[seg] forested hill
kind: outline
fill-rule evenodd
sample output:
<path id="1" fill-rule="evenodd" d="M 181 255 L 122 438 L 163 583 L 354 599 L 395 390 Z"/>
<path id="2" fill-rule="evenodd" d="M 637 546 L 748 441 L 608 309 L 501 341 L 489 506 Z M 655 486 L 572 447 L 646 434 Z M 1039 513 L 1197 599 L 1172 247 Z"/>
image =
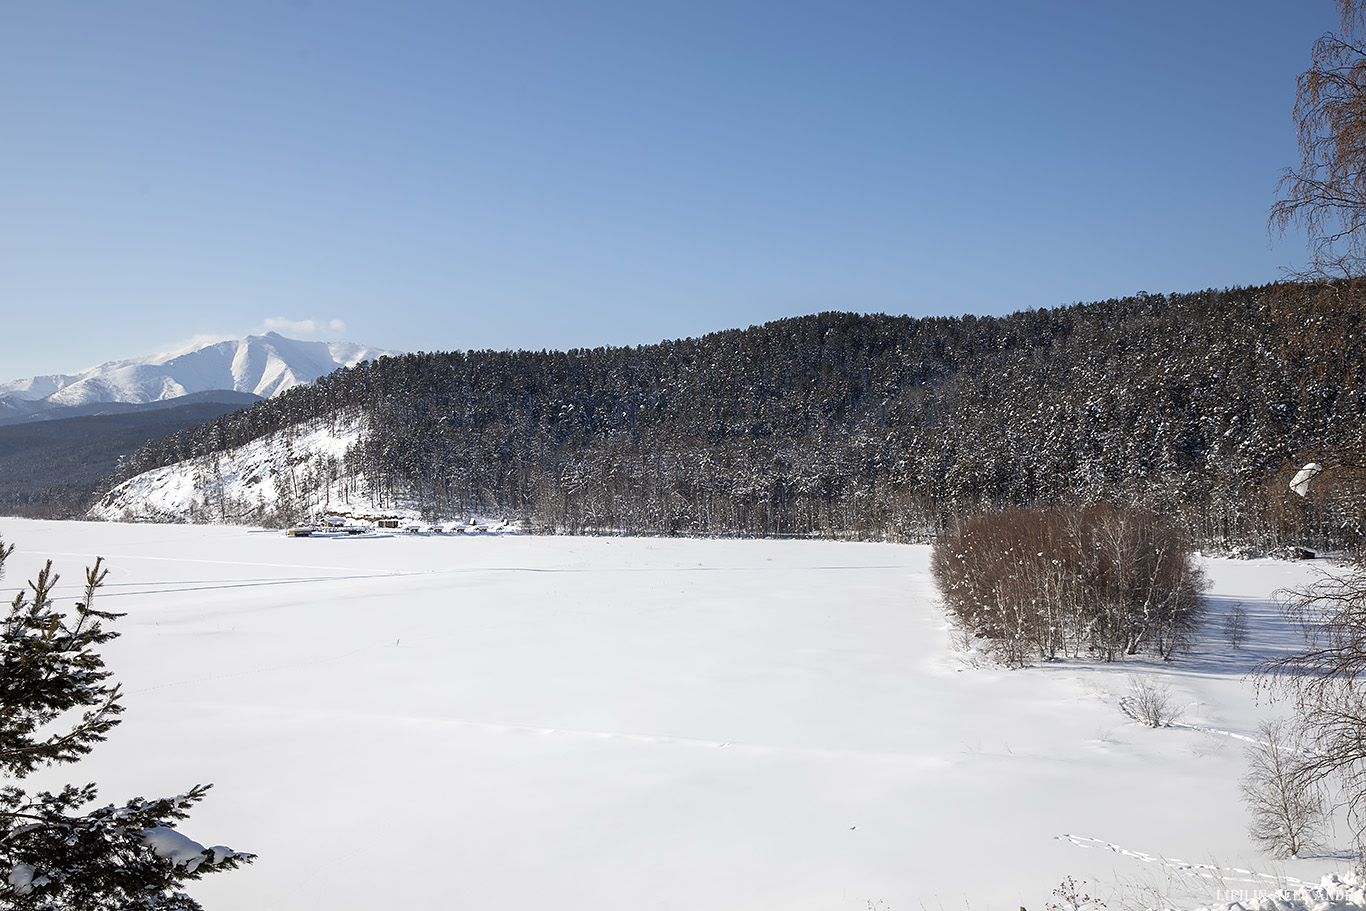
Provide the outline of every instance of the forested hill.
<path id="1" fill-rule="evenodd" d="M 1332 379 L 1312 357 L 1291 356 L 1298 321 L 1268 316 L 1266 287 L 1177 295 L 1148 295 L 995 318 L 922 318 L 826 313 L 643 347 L 542 351 L 417 354 L 368 362 L 143 448 L 124 464 L 123 477 L 181 460 L 213 454 L 305 420 L 341 413 L 363 420 L 363 438 L 336 470 L 382 495 L 413 496 L 429 514 L 498 513 L 557 530 L 695 534 L 816 534 L 904 539 L 937 529 L 954 517 L 997 505 L 1100 500 L 1148 505 L 1179 518 L 1203 541 L 1270 540 L 1291 509 L 1276 478 L 1290 467 L 1360 438 L 1363 407 L 1355 384 Z M 1342 532 L 1337 517 L 1318 515 L 1310 536 Z"/>

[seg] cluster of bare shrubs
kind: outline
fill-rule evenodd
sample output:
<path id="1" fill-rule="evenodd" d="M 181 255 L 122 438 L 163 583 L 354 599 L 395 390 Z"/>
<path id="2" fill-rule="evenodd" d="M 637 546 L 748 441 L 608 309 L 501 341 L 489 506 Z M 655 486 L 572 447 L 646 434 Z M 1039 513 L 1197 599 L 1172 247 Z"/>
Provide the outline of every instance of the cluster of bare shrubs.
<path id="1" fill-rule="evenodd" d="M 1207 584 L 1183 535 L 1151 512 L 1102 505 L 1085 508 L 1014 509 L 970 519 L 936 541 L 931 566 L 951 618 L 962 631 L 980 641 L 988 653 L 1007 666 L 1025 666 L 1033 660 L 1090 655 L 1109 660 L 1146 651 L 1168 659 L 1188 645 L 1204 613 L 1202 593 Z"/>

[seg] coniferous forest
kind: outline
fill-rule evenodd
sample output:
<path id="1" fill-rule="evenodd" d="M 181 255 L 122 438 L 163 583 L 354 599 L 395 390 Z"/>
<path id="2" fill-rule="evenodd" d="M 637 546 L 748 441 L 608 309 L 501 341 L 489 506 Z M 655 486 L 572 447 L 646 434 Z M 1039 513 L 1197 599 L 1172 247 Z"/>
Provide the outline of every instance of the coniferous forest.
<path id="1" fill-rule="evenodd" d="M 919 318 L 829 312 L 649 346 L 548 351 L 421 353 L 369 362 L 145 446 L 123 460 L 119 479 L 184 459 L 203 458 L 308 420 L 359 416 L 363 438 L 330 473 L 418 502 L 429 515 L 500 514 L 545 531 L 706 535 L 800 535 L 911 540 L 936 533 L 963 517 L 1002 507 L 1106 503 L 1150 509 L 1174 520 L 1205 546 L 1355 543 L 1359 518 L 1349 496 L 1296 497 L 1286 489 L 1289 475 L 1311 459 L 1331 468 L 1363 450 L 1362 359 L 1334 345 L 1330 362 L 1313 337 L 1353 338 L 1357 309 L 1315 310 L 1295 287 L 1269 286 L 1125 298 L 999 317 Z"/>

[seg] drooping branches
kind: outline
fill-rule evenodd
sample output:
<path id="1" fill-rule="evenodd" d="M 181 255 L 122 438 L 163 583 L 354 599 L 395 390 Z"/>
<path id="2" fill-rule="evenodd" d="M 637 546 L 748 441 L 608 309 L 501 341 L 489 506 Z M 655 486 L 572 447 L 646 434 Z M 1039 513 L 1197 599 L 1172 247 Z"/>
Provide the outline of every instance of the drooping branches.
<path id="1" fill-rule="evenodd" d="M 1280 184 L 1280 196 L 1269 214 L 1272 230 L 1283 233 L 1295 224 L 1305 229 L 1310 249 L 1310 261 L 1303 278 L 1361 277 L 1366 265 L 1366 41 L 1366 11 L 1361 0 L 1341 0 L 1341 31 L 1323 35 L 1313 46 L 1310 68 L 1299 76 L 1293 116 L 1297 128 L 1300 164 L 1285 171 Z"/>
<path id="2" fill-rule="evenodd" d="M 1258 684 L 1275 696 L 1289 700 L 1312 750 L 1306 757 L 1298 774 L 1314 781 L 1338 780 L 1361 830 L 1366 828 L 1366 717 L 1366 567 L 1360 564 L 1324 573 L 1311 585 L 1282 594 L 1285 615 L 1303 632 L 1304 646 L 1298 652 L 1263 662 L 1257 669 Z"/>

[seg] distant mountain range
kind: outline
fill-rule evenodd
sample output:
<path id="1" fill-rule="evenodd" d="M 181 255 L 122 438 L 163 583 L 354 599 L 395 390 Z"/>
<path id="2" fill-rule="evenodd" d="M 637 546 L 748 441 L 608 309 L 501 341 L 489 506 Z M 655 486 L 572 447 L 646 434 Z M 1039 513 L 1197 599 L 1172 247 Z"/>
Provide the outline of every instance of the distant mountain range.
<path id="1" fill-rule="evenodd" d="M 107 487 L 106 480 L 115 473 L 121 460 L 148 442 L 265 400 L 295 387 L 308 385 L 338 369 L 397 353 L 348 342 L 333 343 L 295 340 L 269 333 L 189 347 L 173 352 L 102 364 L 73 374 L 55 374 L 0 383 L 0 509 L 53 518 L 80 514 L 90 497 Z"/>
<path id="2" fill-rule="evenodd" d="M 194 346 L 162 354 L 106 363 L 71 374 L 53 374 L 0 383 L 0 424 L 141 411 L 192 403 L 218 402 L 244 407 L 254 401 L 269 398 L 292 387 L 311 383 L 333 371 L 394 352 L 348 342 L 299 341 L 272 333 Z"/>

